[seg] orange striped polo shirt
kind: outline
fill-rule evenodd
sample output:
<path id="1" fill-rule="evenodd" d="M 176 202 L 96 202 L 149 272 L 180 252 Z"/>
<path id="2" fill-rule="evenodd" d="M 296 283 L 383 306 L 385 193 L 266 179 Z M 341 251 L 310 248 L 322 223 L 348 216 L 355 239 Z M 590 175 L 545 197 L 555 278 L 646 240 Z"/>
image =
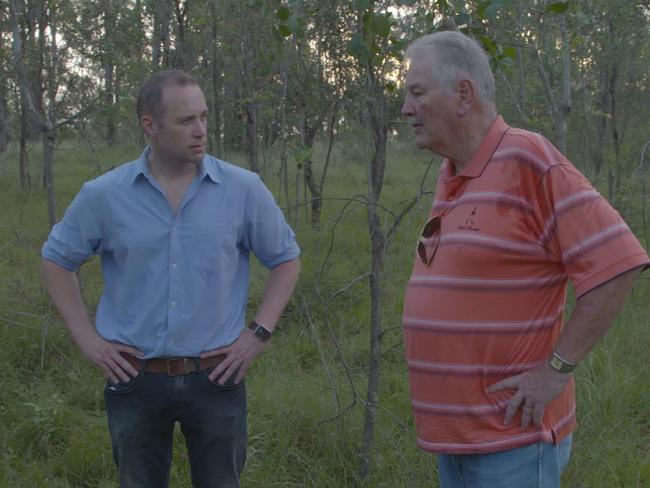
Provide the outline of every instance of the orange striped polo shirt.
<path id="1" fill-rule="evenodd" d="M 530 370 L 546 361 L 562 329 L 568 279 L 573 285 L 578 297 L 627 270 L 649 263 L 648 256 L 621 217 L 563 155 L 541 135 L 507 126 L 499 116 L 464 171 L 454 177 L 450 162 L 445 159 L 440 171 L 431 215 L 442 216 L 439 244 L 434 259 L 427 269 L 417 256 L 406 291 L 403 316 L 403 331 L 418 445 L 425 450 L 446 453 L 487 453 L 509 449 L 540 441 L 557 442 L 575 429 L 575 385 L 572 377 L 561 394 L 547 406 L 540 431 L 532 425 L 522 432 L 519 412 L 509 427 L 502 424 L 506 405 L 514 391 L 486 392 L 488 386 L 504 378 Z"/>

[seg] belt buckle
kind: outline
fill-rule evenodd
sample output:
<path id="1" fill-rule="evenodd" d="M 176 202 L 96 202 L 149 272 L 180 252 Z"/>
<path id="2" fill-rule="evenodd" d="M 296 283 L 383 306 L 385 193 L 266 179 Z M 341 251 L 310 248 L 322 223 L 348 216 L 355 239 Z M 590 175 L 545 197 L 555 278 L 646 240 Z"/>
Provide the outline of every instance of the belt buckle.
<path id="1" fill-rule="evenodd" d="M 180 376 L 185 375 L 191 373 L 188 370 L 188 360 L 187 356 L 182 358 L 174 358 L 166 360 L 167 366 L 167 376 Z M 183 365 L 183 372 L 179 373 L 172 373 L 172 363 L 182 361 Z"/>

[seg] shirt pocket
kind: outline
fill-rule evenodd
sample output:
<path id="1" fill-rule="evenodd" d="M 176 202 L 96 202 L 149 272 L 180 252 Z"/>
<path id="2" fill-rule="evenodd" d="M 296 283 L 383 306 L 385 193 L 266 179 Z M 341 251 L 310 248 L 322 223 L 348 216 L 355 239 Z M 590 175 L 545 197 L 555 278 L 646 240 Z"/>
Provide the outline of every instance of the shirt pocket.
<path id="1" fill-rule="evenodd" d="M 187 247 L 190 251 L 189 259 L 198 268 L 212 271 L 232 269 L 238 261 L 240 253 L 240 248 L 238 236 L 238 226 L 232 223 L 218 223 L 220 224 L 202 225 L 193 226 L 189 231 L 190 245 Z"/>

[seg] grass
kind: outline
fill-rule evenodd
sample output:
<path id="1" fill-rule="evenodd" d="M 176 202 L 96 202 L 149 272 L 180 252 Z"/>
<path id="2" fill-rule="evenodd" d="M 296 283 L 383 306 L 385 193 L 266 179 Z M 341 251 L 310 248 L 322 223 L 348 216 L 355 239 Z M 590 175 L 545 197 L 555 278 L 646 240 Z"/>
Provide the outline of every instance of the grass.
<path id="1" fill-rule="evenodd" d="M 249 449 L 243 484 L 247 487 L 344 487 L 360 485 L 357 475 L 368 352 L 368 285 L 364 275 L 370 266 L 365 204 L 358 198 L 346 204 L 344 199 L 366 194 L 365 148 L 355 133 L 336 146 L 326 188 L 321 226 L 309 225 L 305 208 L 293 208 L 293 225 L 303 250 L 301 282 L 266 353 L 253 366 L 248 375 L 249 407 Z M 35 145 L 31 150 L 33 188 L 26 193 L 18 187 L 16 148 L 0 156 L 0 204 L 4 210 L 0 225 L 0 428 L 0 487 L 107 487 L 117 485 L 102 399 L 102 374 L 82 358 L 47 298 L 38 273 L 40 247 L 48 232 L 46 201 L 36 169 L 40 148 Z M 640 280 L 618 323 L 577 372 L 579 429 L 574 437 L 574 451 L 563 481 L 565 488 L 641 487 L 650 485 L 650 383 L 645 369 L 650 342 L 647 326 L 648 281 Z M 400 325 L 403 290 L 410 271 L 415 235 L 430 204 L 430 196 L 424 195 L 405 219 L 387 248 L 382 369 L 379 416 L 374 442 L 371 475 L 365 486 L 393 488 L 437 487 L 434 457 L 416 448 L 411 415 Z M 83 181 L 138 156 L 140 149 L 134 146 L 89 148 L 66 142 L 57 147 L 55 177 L 59 217 Z M 398 214 L 418 190 L 429 156 L 414 150 L 411 144 L 394 140 L 390 146 L 382 205 Z M 93 310 L 102 286 L 97 259 L 82 268 L 81 276 L 85 298 Z M 189 487 L 187 456 L 180 436 L 176 434 L 172 487 Z M 635 231 L 641 228 L 636 186 L 630 181 L 625 196 L 625 214 Z M 254 264 L 251 276 L 251 309 L 258 302 L 267 272 Z M 276 195 L 280 194 L 276 166 L 265 169 L 266 180 Z M 424 189 L 431 192 L 437 167 L 435 163 Z M 322 148 L 316 148 L 315 161 L 323 160 Z M 393 224 L 389 213 L 385 214 L 386 227 Z M 230 159 L 243 163 L 241 154 Z"/>

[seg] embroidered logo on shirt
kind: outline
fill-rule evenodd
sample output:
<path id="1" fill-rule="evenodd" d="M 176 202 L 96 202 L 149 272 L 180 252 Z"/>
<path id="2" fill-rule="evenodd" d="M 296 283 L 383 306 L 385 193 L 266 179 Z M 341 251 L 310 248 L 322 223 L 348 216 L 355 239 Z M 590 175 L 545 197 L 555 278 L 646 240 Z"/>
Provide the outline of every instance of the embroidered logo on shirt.
<path id="1" fill-rule="evenodd" d="M 458 229 L 463 230 L 476 231 L 480 231 L 480 229 L 476 224 L 474 221 L 474 218 L 477 212 L 477 207 L 474 207 L 470 215 L 469 216 L 462 225 L 458 225 Z"/>

